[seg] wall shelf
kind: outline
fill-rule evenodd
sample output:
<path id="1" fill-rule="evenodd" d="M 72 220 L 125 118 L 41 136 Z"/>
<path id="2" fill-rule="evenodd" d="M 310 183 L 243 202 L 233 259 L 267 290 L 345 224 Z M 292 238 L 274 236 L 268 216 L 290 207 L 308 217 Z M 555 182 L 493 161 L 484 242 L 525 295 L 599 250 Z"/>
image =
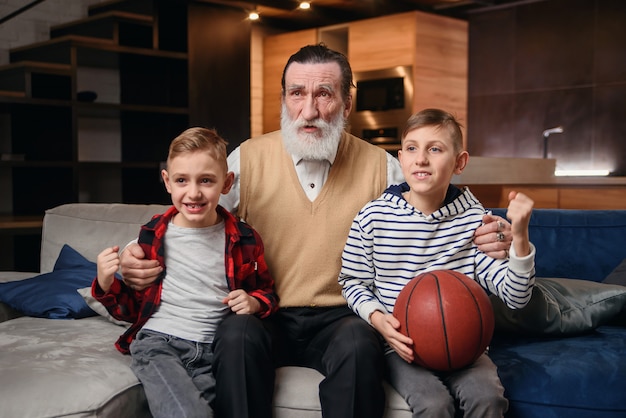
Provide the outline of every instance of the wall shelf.
<path id="1" fill-rule="evenodd" d="M 161 25 L 186 34 L 186 15 L 173 15 L 166 0 L 142 1 L 150 6 L 143 10 L 130 10 L 139 3 L 135 0 L 114 2 L 106 7 L 92 6 L 87 18 L 50 28 L 50 39 L 10 50 L 10 64 L 0 67 L 0 186 L 5 193 L 0 205 L 0 219 L 11 220 L 1 224 L 3 248 L 11 248 L 16 258 L 21 253 L 32 260 L 32 248 L 38 238 L 7 235 L 7 231 L 24 229 L 23 219 L 42 219 L 46 209 L 65 203 L 88 202 L 167 203 L 169 198 L 160 179 L 160 162 L 164 160 L 171 140 L 189 126 L 189 77 L 186 38 L 174 37 L 174 42 L 162 42 Z M 24 267 L 24 262 L 15 258 L 13 267 Z M 84 92 L 96 93 L 86 99 Z"/>

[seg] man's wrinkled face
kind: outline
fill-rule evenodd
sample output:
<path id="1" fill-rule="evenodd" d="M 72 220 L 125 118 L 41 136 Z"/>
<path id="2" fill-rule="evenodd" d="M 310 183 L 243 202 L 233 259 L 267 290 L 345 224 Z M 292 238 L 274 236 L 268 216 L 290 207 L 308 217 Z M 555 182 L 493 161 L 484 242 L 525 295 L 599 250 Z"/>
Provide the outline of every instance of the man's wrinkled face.
<path id="1" fill-rule="evenodd" d="M 335 151 L 338 145 L 348 116 L 351 108 L 351 97 L 344 101 L 341 92 L 341 73 L 339 65 L 335 62 L 314 64 L 303 64 L 294 62 L 287 69 L 285 76 L 285 89 L 281 112 L 281 127 L 286 148 L 292 154 L 305 159 L 328 159 Z"/>

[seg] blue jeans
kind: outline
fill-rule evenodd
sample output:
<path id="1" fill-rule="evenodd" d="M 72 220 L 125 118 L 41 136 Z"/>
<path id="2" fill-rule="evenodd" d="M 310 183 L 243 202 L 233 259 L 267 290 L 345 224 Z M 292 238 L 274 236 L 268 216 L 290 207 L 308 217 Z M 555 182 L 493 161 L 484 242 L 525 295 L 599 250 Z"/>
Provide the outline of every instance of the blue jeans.
<path id="1" fill-rule="evenodd" d="M 387 367 L 387 378 L 389 382 L 405 400 L 411 409 L 413 418 L 431 418 L 455 417 L 456 404 L 460 408 L 463 417 L 496 418 L 503 417 L 508 408 L 508 401 L 504 396 L 504 389 L 498 377 L 496 366 L 486 354 L 481 355 L 474 363 L 467 367 L 459 370 L 447 372 L 434 372 L 414 364 L 410 364 L 401 359 L 394 351 L 386 355 Z"/>
<path id="2" fill-rule="evenodd" d="M 140 330 L 130 347 L 132 359 L 131 368 L 143 385 L 151 413 L 156 418 L 160 417 L 167 418 L 202 418 L 213 417 L 212 405 L 215 398 L 215 380 L 212 373 L 213 353 L 210 345 L 186 340 L 149 330 Z"/>

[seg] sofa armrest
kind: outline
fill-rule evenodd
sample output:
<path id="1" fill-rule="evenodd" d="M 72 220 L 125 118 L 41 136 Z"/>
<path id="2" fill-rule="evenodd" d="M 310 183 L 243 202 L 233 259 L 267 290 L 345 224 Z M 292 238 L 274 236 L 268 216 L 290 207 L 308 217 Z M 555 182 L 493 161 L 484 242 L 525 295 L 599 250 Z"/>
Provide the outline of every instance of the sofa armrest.
<path id="1" fill-rule="evenodd" d="M 31 278 L 39 274 L 40 273 L 34 272 L 26 272 L 4 271 L 0 271 L 0 283 L 10 282 L 20 280 Z M 21 312 L 12 308 L 8 305 L 6 303 L 0 302 L 0 323 L 19 317 L 23 316 L 25 315 Z"/>
<path id="2" fill-rule="evenodd" d="M 2 302 L 0 302 L 0 323 L 16 318 L 23 316 L 24 316 L 24 314 L 12 308 L 8 305 Z"/>

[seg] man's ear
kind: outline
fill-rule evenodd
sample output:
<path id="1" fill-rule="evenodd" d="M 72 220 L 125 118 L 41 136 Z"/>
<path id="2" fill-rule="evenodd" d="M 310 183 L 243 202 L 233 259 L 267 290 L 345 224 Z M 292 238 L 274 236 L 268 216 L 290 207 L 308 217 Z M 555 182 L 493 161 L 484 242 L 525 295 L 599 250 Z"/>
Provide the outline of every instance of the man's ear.
<path id="1" fill-rule="evenodd" d="M 234 173 L 231 171 L 226 174 L 226 178 L 221 193 L 225 195 L 228 194 L 234 183 Z"/>
<path id="2" fill-rule="evenodd" d="M 457 156 L 456 161 L 456 163 L 455 167 L 454 174 L 458 175 L 461 174 L 465 167 L 466 167 L 469 160 L 469 154 L 467 151 L 463 151 Z"/>
<path id="3" fill-rule="evenodd" d="M 344 104 L 344 108 L 343 113 L 345 119 L 347 119 L 351 111 L 353 103 L 352 97 L 351 93 L 346 99 Z"/>

